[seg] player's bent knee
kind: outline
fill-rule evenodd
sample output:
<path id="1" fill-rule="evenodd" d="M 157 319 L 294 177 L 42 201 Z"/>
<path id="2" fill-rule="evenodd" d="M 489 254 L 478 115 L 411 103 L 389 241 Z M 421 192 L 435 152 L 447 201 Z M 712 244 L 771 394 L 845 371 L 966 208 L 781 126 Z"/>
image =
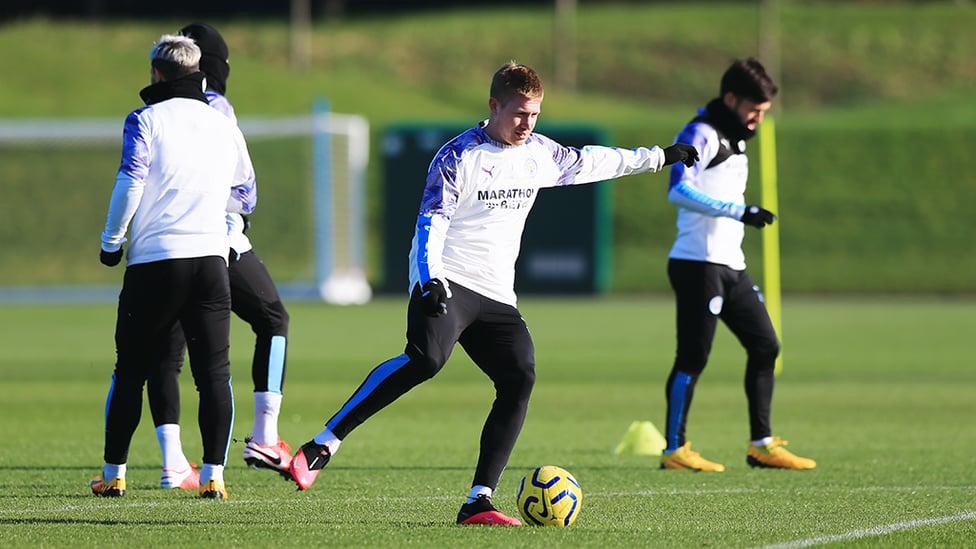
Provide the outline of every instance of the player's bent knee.
<path id="1" fill-rule="evenodd" d="M 748 350 L 748 354 L 752 357 L 760 360 L 773 361 L 778 357 L 781 347 L 777 339 L 763 341 L 753 346 Z"/>
<path id="2" fill-rule="evenodd" d="M 516 369 L 518 376 L 520 385 L 527 386 L 530 390 L 534 385 L 536 377 L 534 363 L 531 363 L 521 366 Z"/>
<path id="3" fill-rule="evenodd" d="M 496 385 L 500 393 L 508 393 L 518 397 L 527 398 L 531 393 L 534 387 L 536 377 L 534 363 L 519 364 L 507 371 L 505 376 L 495 380 Z"/>
<path id="4" fill-rule="evenodd" d="M 414 371 L 416 375 L 422 379 L 431 379 L 441 369 L 446 362 L 447 357 L 422 352 L 418 349 L 412 346 L 408 346 L 405 354 L 409 357 L 409 368 Z"/>
<path id="5" fill-rule="evenodd" d="M 270 304 L 267 308 L 268 330 L 271 335 L 287 335 L 290 319 L 290 317 L 281 300 Z"/>
<path id="6" fill-rule="evenodd" d="M 688 374 L 692 376 L 696 376 L 701 374 L 705 367 L 707 362 L 707 357 L 704 355 L 697 355 L 693 356 L 679 355 L 674 364 L 673 370 Z"/>

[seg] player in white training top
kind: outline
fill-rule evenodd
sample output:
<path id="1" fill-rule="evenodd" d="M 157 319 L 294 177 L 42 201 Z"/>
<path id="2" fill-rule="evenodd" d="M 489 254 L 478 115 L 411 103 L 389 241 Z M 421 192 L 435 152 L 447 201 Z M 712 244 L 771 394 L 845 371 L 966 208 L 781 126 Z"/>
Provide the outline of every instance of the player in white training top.
<path id="1" fill-rule="evenodd" d="M 234 413 L 229 369 L 230 292 L 227 268 L 228 242 L 226 212 L 251 213 L 256 203 L 255 175 L 242 133 L 230 119 L 209 106 L 203 90 L 204 74 L 199 71 L 200 50 L 190 38 L 165 34 L 150 52 L 152 84 L 139 92 L 147 105 L 128 114 L 123 130 L 122 155 L 101 240 L 100 262 L 110 267 L 120 263 L 128 231 L 128 259 L 119 300 L 115 337 L 117 360 L 106 405 L 104 460 L 102 475 L 90 483 L 94 494 L 116 498 L 124 495 L 129 444 L 141 416 L 143 385 L 164 366 L 163 357 L 176 330 L 185 334 L 192 372 L 199 394 L 199 422 L 203 445 L 203 466 L 200 472 L 200 497 L 227 499 L 223 473 Z"/>
<path id="2" fill-rule="evenodd" d="M 751 466 L 810 470 L 817 465 L 812 459 L 798 457 L 784 448 L 786 442 L 771 434 L 770 417 L 775 363 L 780 346 L 760 292 L 747 271 L 742 246 L 746 224 L 761 229 L 775 219 L 773 213 L 757 205 L 747 205 L 744 196 L 748 175 L 748 160 L 744 148 L 771 106 L 778 89 L 757 59 L 735 61 L 722 76 L 719 98 L 712 99 L 678 135 L 676 141 L 693 143 L 701 152 L 701 162 L 691 167 L 679 165 L 672 167 L 668 197 L 678 208 L 676 239 L 669 255 L 668 275 L 676 297 L 677 319 L 677 353 L 666 386 L 667 414 L 665 447 L 660 468 L 722 472 L 724 465 L 707 460 L 691 449 L 691 443 L 685 439 L 685 429 L 695 387 L 706 365 L 719 318 L 730 328 L 747 352 L 745 386 L 748 403 L 751 442 L 746 459 Z"/>
<path id="3" fill-rule="evenodd" d="M 492 382 L 497 392 L 482 432 L 480 454 L 471 489 L 457 516 L 457 524 L 519 525 L 519 521 L 497 511 L 490 500 L 520 432 L 535 379 L 533 341 L 517 307 L 514 289 L 515 264 L 526 219 L 541 188 L 594 182 L 642 172 L 655 172 L 677 161 L 693 164 L 699 156 L 692 146 L 677 144 L 663 150 L 657 147 L 626 150 L 603 146 L 567 147 L 533 131 L 541 109 L 543 86 L 534 69 L 513 62 L 503 65 L 491 79 L 489 118 L 443 145 L 429 167 L 410 254 L 411 295 L 408 307 L 407 345 L 403 353 L 377 366 L 316 437 L 296 452 L 291 465 L 292 476 L 301 489 L 307 489 L 346 436 L 369 417 L 439 371 L 458 342 Z"/>
<path id="4" fill-rule="evenodd" d="M 253 386 L 254 417 L 250 437 L 245 438 L 244 459 L 250 466 L 274 470 L 286 475 L 291 456 L 291 448 L 279 437 L 278 424 L 285 378 L 289 316 L 265 264 L 255 252 L 245 232 L 249 224 L 245 215 L 229 211 L 226 220 L 230 242 L 229 275 L 233 312 L 250 326 L 256 338 L 250 367 Z M 177 329 L 164 359 L 167 365 L 158 370 L 158 376 L 150 377 L 147 384 L 148 400 L 162 454 L 163 467 L 160 482 L 162 488 L 198 489 L 198 474 L 183 452 L 180 427 L 181 404 L 179 383 L 186 343 Z M 178 34 L 191 38 L 201 50 L 200 69 L 206 76 L 206 97 L 211 107 L 222 113 L 236 124 L 237 120 L 233 106 L 225 95 L 230 71 L 228 46 L 220 33 L 209 24 L 193 23 L 181 28 Z"/>

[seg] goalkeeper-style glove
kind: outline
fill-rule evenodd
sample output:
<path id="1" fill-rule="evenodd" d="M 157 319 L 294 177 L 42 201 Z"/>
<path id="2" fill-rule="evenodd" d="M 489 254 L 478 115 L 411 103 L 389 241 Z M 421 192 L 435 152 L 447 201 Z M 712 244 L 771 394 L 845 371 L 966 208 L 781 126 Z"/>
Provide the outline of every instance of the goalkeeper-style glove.
<path id="1" fill-rule="evenodd" d="M 439 317 L 447 314 L 447 307 L 448 291 L 439 279 L 430 279 L 421 287 L 421 304 L 426 315 L 430 317 Z"/>
<path id="2" fill-rule="evenodd" d="M 776 217 L 772 212 L 756 205 L 748 205 L 744 213 L 740 219 L 742 223 L 761 229 L 768 224 L 772 224 Z"/>
<path id="3" fill-rule="evenodd" d="M 693 146 L 682 143 L 677 143 L 664 149 L 665 165 L 671 165 L 680 162 L 684 163 L 686 167 L 692 167 L 695 162 L 699 160 L 699 155 L 697 149 Z"/>
<path id="4" fill-rule="evenodd" d="M 117 251 L 113 252 L 109 252 L 102 249 L 100 251 L 100 255 L 99 259 L 102 264 L 109 267 L 113 267 L 119 264 L 123 256 L 123 249 L 120 247 Z"/>

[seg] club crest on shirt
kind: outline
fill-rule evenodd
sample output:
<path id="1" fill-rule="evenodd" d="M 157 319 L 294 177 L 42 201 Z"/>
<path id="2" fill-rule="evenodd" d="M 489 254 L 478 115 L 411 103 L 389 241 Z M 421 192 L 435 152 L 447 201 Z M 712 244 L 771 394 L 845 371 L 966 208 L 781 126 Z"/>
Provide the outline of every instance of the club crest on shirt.
<path id="1" fill-rule="evenodd" d="M 738 140 L 735 145 L 735 148 L 733 148 L 729 140 L 724 137 L 720 139 L 720 146 L 733 151 L 738 154 L 744 153 L 746 149 L 746 140 Z"/>
<path id="2" fill-rule="evenodd" d="M 538 171 L 538 165 L 535 159 L 531 158 L 528 158 L 525 163 L 524 169 L 527 177 L 534 178 Z"/>

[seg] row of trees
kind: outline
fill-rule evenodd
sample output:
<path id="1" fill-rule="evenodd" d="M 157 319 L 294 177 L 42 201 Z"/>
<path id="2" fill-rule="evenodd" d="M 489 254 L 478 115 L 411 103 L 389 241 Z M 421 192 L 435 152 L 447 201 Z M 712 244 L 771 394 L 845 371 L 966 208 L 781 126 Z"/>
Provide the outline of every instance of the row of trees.
<path id="1" fill-rule="evenodd" d="M 0 4 L 0 21 L 37 16 L 99 19 L 112 18 L 177 17 L 206 19 L 248 17 L 272 17 L 287 18 L 297 11 L 310 13 L 313 18 L 338 18 L 348 15 L 383 13 L 400 13 L 408 11 L 448 9 L 482 6 L 508 6 L 515 9 L 529 5 L 539 6 L 552 5 L 565 0 L 289 0 L 285 1 L 251 0 L 168 0 L 164 2 L 135 2 L 131 0 L 3 0 Z M 634 3 L 673 2 L 678 0 L 571 0 L 575 3 L 590 5 L 605 3 Z M 757 0 L 738 0 L 749 4 Z"/>
<path id="2" fill-rule="evenodd" d="M 228 18 L 241 17 L 276 17 L 287 18 L 296 8 L 294 4 L 304 4 L 298 9 L 307 9 L 316 17 L 341 17 L 346 14 L 399 12 L 415 10 L 498 4 L 487 0 L 296 0 L 270 2 L 266 0 L 211 0 L 204 2 L 197 0 L 168 0 L 164 2 L 134 2 L 130 0 L 4 0 L 0 5 L 0 18 L 7 20 L 35 16 L 83 18 L 166 17 Z M 512 5 L 545 4 L 553 0 L 523 0 Z"/>

